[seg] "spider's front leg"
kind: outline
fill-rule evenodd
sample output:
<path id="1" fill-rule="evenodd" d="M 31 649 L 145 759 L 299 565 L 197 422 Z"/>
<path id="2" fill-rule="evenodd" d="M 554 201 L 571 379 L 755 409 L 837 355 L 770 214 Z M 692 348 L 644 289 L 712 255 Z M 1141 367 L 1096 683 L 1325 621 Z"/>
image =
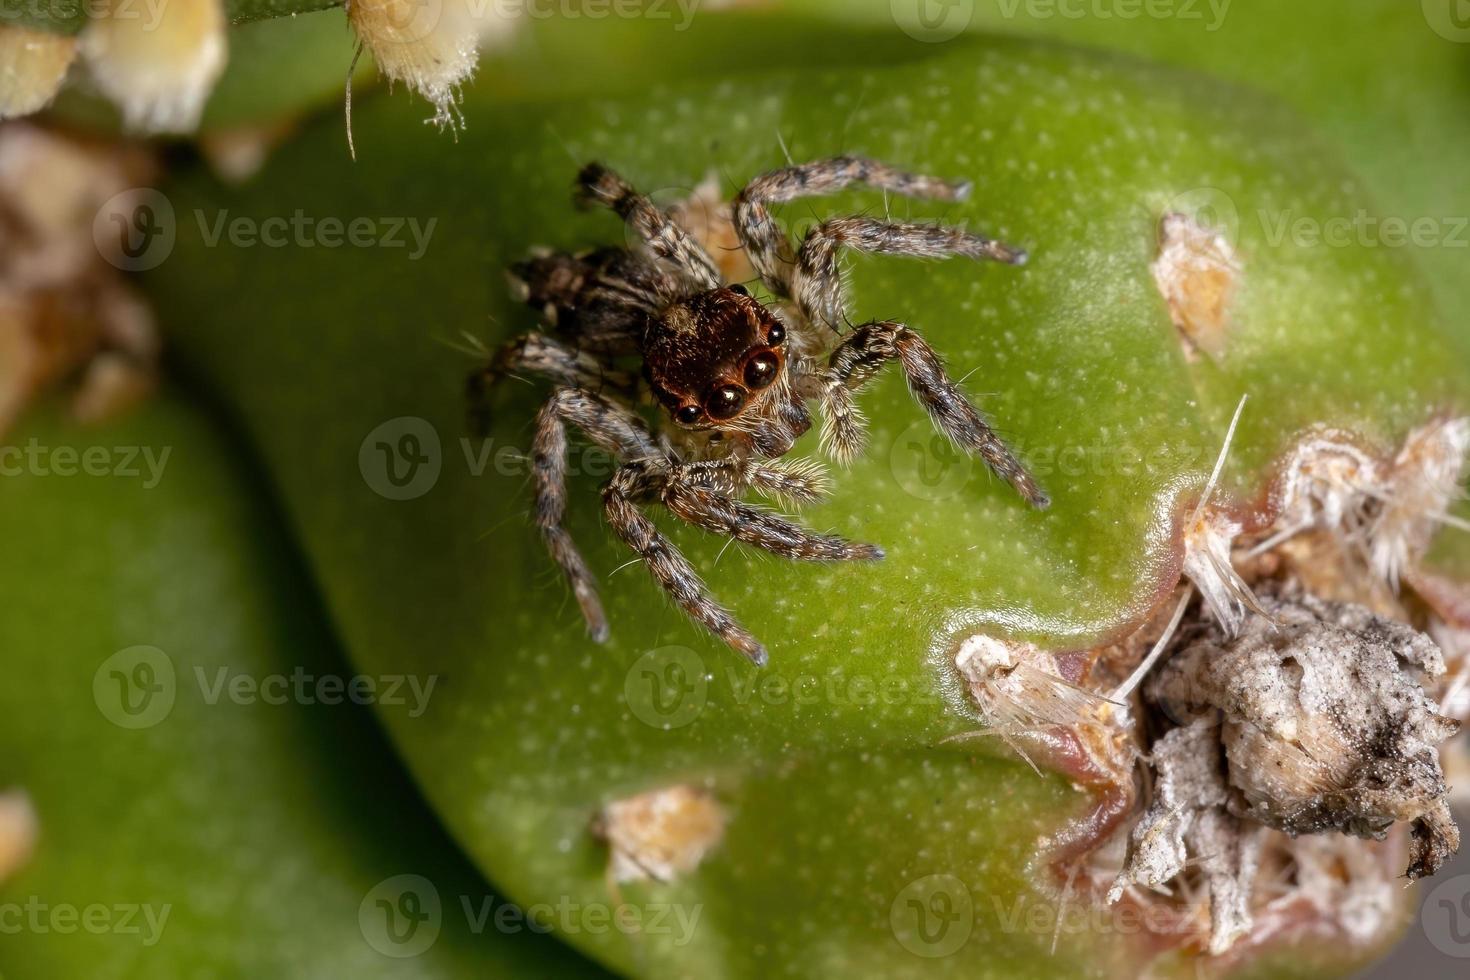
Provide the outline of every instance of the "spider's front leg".
<path id="1" fill-rule="evenodd" d="M 919 258 L 942 259 L 957 256 L 1020 265 L 1028 259 L 1025 252 L 991 239 L 956 228 L 937 224 L 887 221 L 858 216 L 831 219 L 811 231 L 804 241 L 796 260 L 792 283 L 792 295 L 803 317 L 809 322 L 840 333 L 847 321 L 845 289 L 838 258 L 843 250 Z"/>
<path id="2" fill-rule="evenodd" d="M 640 557 L 654 578 L 686 614 L 759 666 L 765 665 L 769 656 L 763 645 L 737 622 L 729 612 L 711 598 L 703 581 L 690 563 L 639 509 L 638 502 L 656 494 L 667 478 L 667 468 L 648 461 L 629 463 L 620 468 L 603 491 L 605 516 L 616 535 Z"/>
<path id="3" fill-rule="evenodd" d="M 724 284 L 717 265 L 704 249 L 677 223 L 645 196 L 639 193 L 619 175 L 599 163 L 592 163 L 583 168 L 578 177 L 578 202 L 604 206 L 618 214 L 646 245 L 653 254 L 669 263 L 700 290 L 714 290 Z"/>
<path id="4" fill-rule="evenodd" d="M 1004 442 L 949 377 L 939 356 L 921 336 L 899 322 L 872 322 L 859 327 L 834 350 L 818 391 L 825 417 L 821 441 L 838 460 L 848 460 L 860 453 L 866 441 L 865 421 L 855 405 L 855 396 L 886 364 L 896 360 L 903 369 L 910 390 L 927 411 L 938 428 L 963 449 L 979 457 L 1033 506 L 1046 508 L 1050 500 Z"/>
<path id="5" fill-rule="evenodd" d="M 653 437 L 636 413 L 600 395 L 572 387 L 560 387 L 537 415 L 533 440 L 533 476 L 535 500 L 535 522 L 554 561 L 560 566 L 574 593 L 592 638 L 600 643 L 608 637 L 608 625 L 597 592 L 595 579 L 568 532 L 564 528 L 567 464 L 567 422 L 577 425 L 597 446 L 624 459 L 656 456 L 659 452 Z"/>
<path id="6" fill-rule="evenodd" d="M 737 196 L 734 209 L 737 235 L 766 287 L 778 296 L 791 297 L 794 260 L 789 241 L 769 210 L 769 205 L 790 202 L 801 198 L 836 193 L 854 185 L 864 185 L 908 197 L 953 201 L 964 200 L 971 185 L 903 171 L 868 158 L 845 156 L 771 171 L 751 181 Z"/>

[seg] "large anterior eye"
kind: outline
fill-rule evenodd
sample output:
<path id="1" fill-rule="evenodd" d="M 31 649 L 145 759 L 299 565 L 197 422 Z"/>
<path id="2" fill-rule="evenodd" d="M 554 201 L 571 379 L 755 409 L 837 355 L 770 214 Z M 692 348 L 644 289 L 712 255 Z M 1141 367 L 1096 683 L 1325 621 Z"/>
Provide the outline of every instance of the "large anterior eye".
<path id="1" fill-rule="evenodd" d="M 716 389 L 709 394 L 706 401 L 706 410 L 711 417 L 720 420 L 727 420 L 738 414 L 745 404 L 745 391 L 733 385 L 725 385 Z"/>
<path id="2" fill-rule="evenodd" d="M 768 387 L 776 378 L 779 371 L 779 360 L 772 352 L 762 352 L 752 357 L 746 363 L 744 370 L 744 380 L 749 389 L 758 390 Z"/>

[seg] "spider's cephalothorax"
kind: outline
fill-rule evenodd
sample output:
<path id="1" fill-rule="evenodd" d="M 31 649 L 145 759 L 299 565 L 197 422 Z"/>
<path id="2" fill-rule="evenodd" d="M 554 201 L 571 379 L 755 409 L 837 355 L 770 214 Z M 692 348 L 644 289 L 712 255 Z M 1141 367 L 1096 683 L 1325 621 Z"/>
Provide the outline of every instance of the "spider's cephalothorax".
<path id="1" fill-rule="evenodd" d="M 822 446 L 841 462 L 862 451 L 866 430 L 854 396 L 889 361 L 900 364 L 912 392 L 944 434 L 985 462 L 1032 504 L 1044 508 L 1048 498 L 949 377 L 939 357 L 920 336 L 900 322 L 874 321 L 849 329 L 838 259 L 842 249 L 932 258 L 957 255 L 1020 264 L 1025 254 L 953 227 L 855 217 L 833 218 L 812 230 L 794 254 L 767 205 L 864 184 L 896 194 L 945 200 L 962 200 L 969 186 L 898 171 L 872 160 L 847 157 L 773 171 L 752 181 L 736 198 L 733 219 L 737 236 L 760 280 L 780 304 L 765 306 L 742 285 L 724 283 L 716 263 L 685 229 L 611 171 L 593 163 L 578 178 L 579 200 L 617 211 L 643 244 L 637 250 L 606 248 L 579 255 L 544 253 L 514 267 L 511 278 L 522 299 L 539 311 L 557 336 L 531 332 L 508 345 L 470 383 L 475 398 L 504 374 L 530 370 L 549 377 L 557 387 L 537 418 L 533 444 L 536 522 L 553 557 L 563 569 L 595 640 L 609 631 L 591 572 L 563 526 L 568 422 L 622 464 L 602 491 L 605 514 L 611 527 L 687 614 L 758 664 L 766 662 L 765 648 L 710 597 L 696 571 L 638 508 L 655 501 L 686 522 L 799 561 L 870 560 L 883 557 L 878 548 L 815 532 L 739 498 L 749 490 L 796 505 L 821 497 L 825 484 L 816 466 L 781 461 L 812 423 L 808 405 L 816 403 L 823 417 Z M 654 429 L 635 406 L 649 399 L 659 405 L 668 423 Z"/>

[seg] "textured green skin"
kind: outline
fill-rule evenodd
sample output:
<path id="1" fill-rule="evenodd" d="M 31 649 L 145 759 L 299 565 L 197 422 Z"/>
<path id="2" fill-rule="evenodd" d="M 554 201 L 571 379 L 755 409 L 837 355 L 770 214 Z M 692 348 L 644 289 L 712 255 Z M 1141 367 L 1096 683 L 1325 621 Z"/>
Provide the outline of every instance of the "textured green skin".
<path id="1" fill-rule="evenodd" d="M 466 865 L 406 779 L 369 711 L 356 705 L 209 703 L 192 673 L 196 668 L 261 678 L 302 668 L 311 676 L 350 676 L 291 547 L 219 430 L 170 395 L 119 425 L 80 431 L 47 415 L 13 433 L 10 445 L 140 447 L 171 450 L 162 480 L 150 490 L 137 478 L 27 475 L 0 478 L 0 538 L 6 542 L 0 582 L 9 614 L 0 618 L 0 647 L 20 680 L 0 687 L 0 787 L 24 786 L 39 809 L 42 837 L 32 862 L 0 887 L 0 908 L 37 899 L 51 907 L 146 903 L 171 907 L 159 941 L 149 947 L 133 934 L 36 931 L 6 912 L 0 976 L 11 978 L 365 977 L 379 980 L 594 973 L 549 939 L 525 934 L 471 933 L 457 899 L 496 893 Z M 358 906 L 379 881 L 408 872 L 433 880 L 445 905 L 444 927 L 430 950 L 415 959 L 390 959 L 371 948 L 359 928 Z M 128 730 L 111 723 L 93 698 L 93 676 L 114 652 L 140 644 L 158 647 L 172 658 L 178 685 L 173 710 L 152 728 Z"/>
<path id="2" fill-rule="evenodd" d="M 1304 114 L 1342 147 L 1354 169 L 1364 177 L 1383 215 L 1450 219 L 1470 214 L 1470 188 L 1449 162 L 1470 157 L 1470 74 L 1470 32 L 1454 31 L 1450 13 L 1457 0 L 1231 0 L 1215 31 L 1210 1 L 1161 0 L 1160 9 L 1191 12 L 1192 16 L 1118 16 L 1124 10 L 1144 11 L 1143 5 L 1112 1 L 1051 3 L 1047 0 L 959 0 L 959 9 L 970 9 L 967 30 L 1041 36 L 1120 51 L 1198 71 L 1272 93 Z M 1410 248 L 1433 278 L 1439 301 L 1459 331 L 1470 332 L 1470 279 L 1464 275 L 1466 247 Z M 892 29 L 895 9 L 918 8 L 909 0 L 785 0 L 792 10 L 829 13 L 848 25 L 866 23 Z M 1459 43 L 1436 31 L 1431 21 L 1459 38 Z"/>
<path id="3" fill-rule="evenodd" d="M 943 738 L 979 727 L 941 661 L 958 632 L 983 625 L 1065 649 L 1123 629 L 1176 575 L 1167 519 L 1199 490 L 1241 393 L 1252 395 L 1224 487 L 1259 491 L 1265 465 L 1308 423 L 1342 424 L 1389 445 L 1437 409 L 1464 404 L 1464 384 L 1425 285 L 1400 251 L 1272 244 L 1259 221 L 1242 221 L 1238 243 L 1247 268 L 1227 367 L 1187 366 L 1148 272 L 1158 216 L 1180 192 L 1207 185 L 1225 189 L 1244 215 L 1287 209 L 1319 218 L 1356 213 L 1364 194 L 1295 118 L 1263 100 L 1186 75 L 1016 41 L 894 46 L 894 66 L 866 71 L 780 73 L 680 85 L 609 102 L 505 104 L 488 84 L 467 94 L 468 128 L 455 144 L 420 127 L 421 108 L 400 98 L 364 104 L 358 118 L 360 161 L 349 182 L 335 163 L 341 129 L 327 120 L 281 151 L 251 187 L 227 192 L 201 175 L 174 186 L 179 246 L 150 280 L 178 353 L 240 416 L 278 486 L 351 654 L 362 669 L 439 672 L 450 681 L 425 717 L 387 724 L 435 806 L 477 861 L 523 901 L 569 893 L 605 902 L 604 853 L 586 827 L 605 800 L 678 780 L 709 778 L 736 813 L 727 843 L 695 874 L 673 887 L 623 886 L 623 895 L 704 903 L 696 942 L 676 950 L 581 934 L 567 938 L 623 970 L 673 963 L 731 977 L 772 970 L 811 975 L 845 962 L 878 972 L 1007 977 L 1104 970 L 1127 946 L 1115 936 L 1066 936 L 1051 960 L 1049 932 L 1001 929 L 989 904 L 1028 901 L 1026 854 L 1086 802 L 1064 783 Z M 529 521 L 525 475 L 471 475 L 461 450 L 462 378 L 473 362 L 450 347 L 463 329 L 492 344 L 532 325 L 508 299 L 499 270 L 537 243 L 574 248 L 621 239 L 613 218 L 571 211 L 566 192 L 577 162 L 599 156 L 648 189 L 689 187 L 714 168 L 732 184 L 782 161 L 778 132 L 798 159 L 851 150 L 978 181 L 973 200 L 952 208 L 891 200 L 892 213 L 963 221 L 1033 250 L 1026 269 L 872 259 L 854 262 L 854 316 L 905 316 L 935 343 L 1038 469 L 1056 504 L 1035 514 L 978 470 L 943 500 L 920 499 L 902 488 L 933 441 L 898 378 L 888 377 L 863 400 L 876 425 L 872 447 L 807 520 L 887 547 L 880 565 L 816 569 L 757 556 L 658 518 L 733 610 L 771 646 L 772 666 L 759 674 L 688 624 L 634 566 L 600 523 L 594 476 L 572 481 L 570 526 L 602 582 L 614 637 L 604 648 L 591 644 Z M 411 216 L 440 222 L 424 260 L 409 262 L 403 249 L 205 248 L 193 210 L 242 216 Z M 888 907 L 910 881 L 938 871 L 962 875 L 986 907 L 960 954 L 931 962 L 906 953 L 887 926 Z M 378 497 L 358 469 L 358 448 L 377 425 L 406 414 L 430 420 L 443 440 L 443 472 L 432 492 L 406 503 Z M 705 707 L 688 725 L 664 732 L 639 719 L 648 691 L 638 658 L 673 644 L 708 673 Z M 493 445 L 525 452 L 541 389 L 512 384 L 500 400 Z M 874 207 L 875 197 L 855 195 L 786 209 L 790 221 Z M 718 36 L 729 51 L 747 51 L 766 36 L 758 20 L 730 21 Z M 799 699 L 751 693 L 748 684 L 838 684 L 838 694 Z M 1090 449 L 1108 464 L 1064 473 L 1062 450 Z M 886 684 L 900 695 L 872 704 L 855 691 Z M 1155 462 L 1130 475 L 1116 470 L 1137 451 Z"/>

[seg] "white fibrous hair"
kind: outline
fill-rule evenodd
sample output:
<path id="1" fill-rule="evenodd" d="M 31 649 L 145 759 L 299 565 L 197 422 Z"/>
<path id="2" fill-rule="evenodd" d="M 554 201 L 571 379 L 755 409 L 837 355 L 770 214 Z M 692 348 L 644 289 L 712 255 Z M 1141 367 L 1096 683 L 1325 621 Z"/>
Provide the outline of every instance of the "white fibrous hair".
<path id="1" fill-rule="evenodd" d="M 435 112 L 430 121 L 441 127 L 457 125 L 458 88 L 473 76 L 481 45 L 507 36 L 516 22 L 498 4 L 477 4 L 472 0 L 348 0 L 347 15 L 356 34 L 389 82 L 402 82 L 433 105 Z"/>
<path id="2" fill-rule="evenodd" d="M 1368 529 L 1370 564 L 1375 574 L 1396 589 L 1404 573 L 1412 569 L 1427 548 L 1435 531 L 1448 520 L 1448 509 L 1460 496 L 1459 486 L 1470 441 L 1470 419 L 1458 418 L 1434 422 L 1411 433 L 1392 463 L 1385 480 L 1378 509 Z"/>

